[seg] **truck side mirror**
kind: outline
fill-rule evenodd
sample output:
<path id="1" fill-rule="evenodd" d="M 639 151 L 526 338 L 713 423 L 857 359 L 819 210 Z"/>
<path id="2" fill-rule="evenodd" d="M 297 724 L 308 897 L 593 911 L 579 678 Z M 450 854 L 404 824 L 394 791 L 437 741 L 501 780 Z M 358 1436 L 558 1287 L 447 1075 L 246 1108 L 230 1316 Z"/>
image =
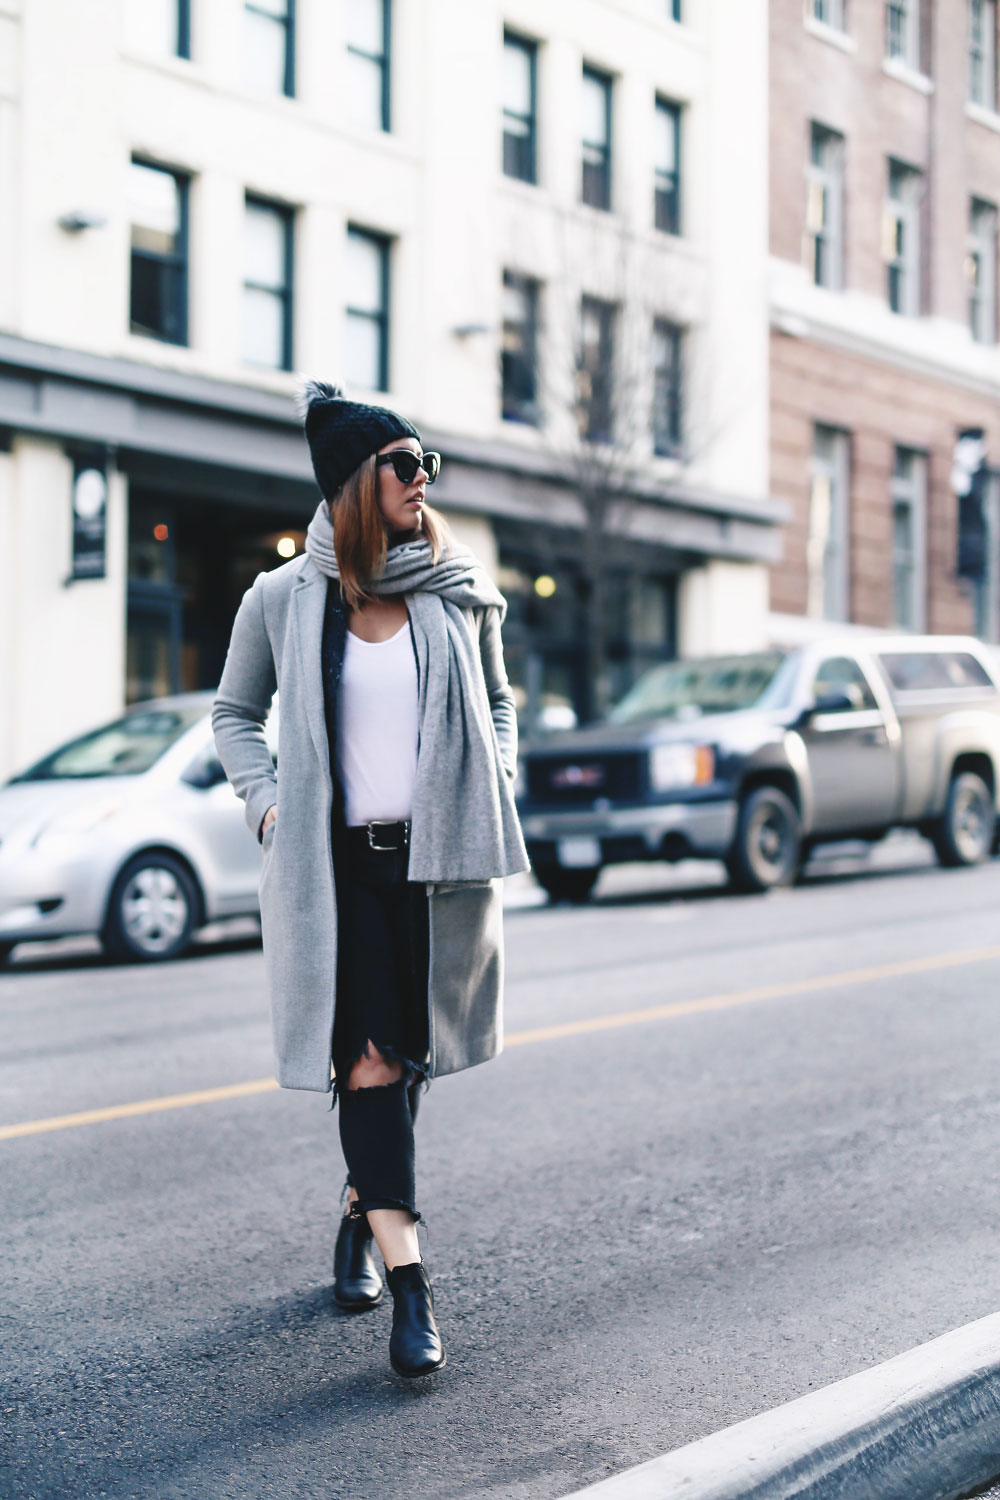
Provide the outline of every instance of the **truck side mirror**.
<path id="1" fill-rule="evenodd" d="M 811 705 L 804 708 L 797 721 L 796 727 L 806 727 L 816 715 L 849 712 L 858 708 L 851 695 L 842 690 L 834 690 L 819 696 Z"/>

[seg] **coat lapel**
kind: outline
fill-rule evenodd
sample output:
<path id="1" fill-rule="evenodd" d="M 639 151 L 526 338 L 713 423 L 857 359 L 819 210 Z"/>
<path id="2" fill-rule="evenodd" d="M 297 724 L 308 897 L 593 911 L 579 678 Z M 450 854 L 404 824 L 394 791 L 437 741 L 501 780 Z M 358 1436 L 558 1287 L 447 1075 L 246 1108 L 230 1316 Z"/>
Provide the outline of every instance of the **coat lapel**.
<path id="1" fill-rule="evenodd" d="M 326 577 L 310 566 L 304 572 L 292 595 L 292 601 L 296 630 L 296 644 L 303 701 L 311 737 L 326 778 L 330 779 L 330 753 L 325 718 L 322 673 L 322 639 L 326 594 Z"/>

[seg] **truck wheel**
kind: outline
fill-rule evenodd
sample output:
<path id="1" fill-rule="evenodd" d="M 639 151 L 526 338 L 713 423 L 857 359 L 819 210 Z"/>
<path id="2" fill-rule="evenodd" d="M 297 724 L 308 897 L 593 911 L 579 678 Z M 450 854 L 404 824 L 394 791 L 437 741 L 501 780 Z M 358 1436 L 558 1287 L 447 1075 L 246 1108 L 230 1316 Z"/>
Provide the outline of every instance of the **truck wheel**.
<path id="1" fill-rule="evenodd" d="M 975 773 L 963 772 L 953 777 L 948 792 L 944 813 L 932 833 L 932 840 L 939 863 L 946 868 L 970 866 L 986 861 L 992 849 L 996 824 L 993 798 L 985 781 Z"/>
<path id="2" fill-rule="evenodd" d="M 574 904 L 583 904 L 588 900 L 599 875 L 601 867 L 569 870 L 548 868 L 541 869 L 535 868 L 533 872 L 536 880 L 553 902 L 565 900 Z"/>
<path id="3" fill-rule="evenodd" d="M 105 925 L 101 935 L 105 951 L 114 959 L 127 962 L 149 962 L 176 958 L 188 948 L 195 923 L 198 906 L 198 893 L 190 873 L 178 859 L 168 854 L 152 852 L 136 856 L 125 865 L 116 880 L 110 897 Z"/>
<path id="4" fill-rule="evenodd" d="M 751 792 L 741 804 L 735 840 L 725 864 L 734 890 L 758 893 L 775 887 L 791 885 L 797 879 L 803 860 L 801 825 L 797 811 L 788 796 L 776 787 L 762 786 Z"/>

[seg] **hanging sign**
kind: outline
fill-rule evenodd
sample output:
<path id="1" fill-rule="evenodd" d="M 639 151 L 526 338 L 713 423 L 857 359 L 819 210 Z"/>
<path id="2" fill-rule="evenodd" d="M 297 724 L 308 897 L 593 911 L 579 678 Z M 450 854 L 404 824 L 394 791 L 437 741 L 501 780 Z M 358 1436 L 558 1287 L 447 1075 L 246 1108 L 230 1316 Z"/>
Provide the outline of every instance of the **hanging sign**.
<path id="1" fill-rule="evenodd" d="M 107 462 L 103 454 L 75 457 L 72 495 L 73 513 L 73 546 L 71 578 L 75 580 L 105 578 L 106 571 Z"/>

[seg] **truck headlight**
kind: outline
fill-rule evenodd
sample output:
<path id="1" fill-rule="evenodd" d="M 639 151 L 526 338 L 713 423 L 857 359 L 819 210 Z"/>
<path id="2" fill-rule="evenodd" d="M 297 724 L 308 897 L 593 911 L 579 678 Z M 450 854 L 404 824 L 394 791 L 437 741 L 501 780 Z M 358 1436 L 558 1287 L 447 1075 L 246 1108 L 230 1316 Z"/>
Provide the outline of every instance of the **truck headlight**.
<path id="1" fill-rule="evenodd" d="M 651 787 L 658 792 L 688 788 L 709 784 L 714 778 L 714 750 L 709 746 L 670 743 L 656 746 L 650 752 L 649 770 Z"/>

